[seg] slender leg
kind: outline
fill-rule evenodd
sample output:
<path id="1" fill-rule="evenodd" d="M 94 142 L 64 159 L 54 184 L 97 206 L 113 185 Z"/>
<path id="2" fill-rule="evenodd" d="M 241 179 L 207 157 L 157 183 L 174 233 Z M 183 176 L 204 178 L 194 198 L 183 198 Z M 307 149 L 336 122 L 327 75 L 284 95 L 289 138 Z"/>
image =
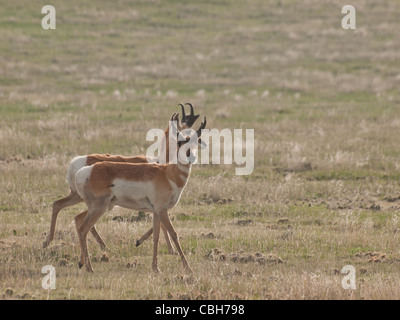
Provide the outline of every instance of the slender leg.
<path id="1" fill-rule="evenodd" d="M 171 223 L 167 210 L 160 212 L 160 217 L 161 221 L 165 226 L 173 241 L 177 249 L 182 261 L 184 266 L 188 273 L 193 273 L 193 272 L 190 267 L 182 250 L 181 246 L 179 242 L 178 236 L 174 228 Z"/>
<path id="2" fill-rule="evenodd" d="M 161 228 L 164 234 L 164 235 L 168 249 L 169 254 L 173 255 L 177 255 L 178 254 L 174 249 L 170 241 L 170 240 L 167 229 L 165 228 L 164 224 L 161 223 Z M 136 247 L 140 245 L 146 240 L 150 237 L 153 232 L 153 228 L 151 228 L 139 239 L 136 242 Z"/>
<path id="3" fill-rule="evenodd" d="M 74 218 L 75 222 L 75 224 L 79 240 L 81 249 L 81 255 L 79 263 L 79 268 L 81 268 L 84 264 L 85 260 L 84 256 L 84 252 L 82 250 L 83 245 L 81 239 L 80 233 L 81 227 L 87 215 L 87 210 L 85 210 L 85 211 L 79 214 Z"/>
<path id="4" fill-rule="evenodd" d="M 168 231 L 163 223 L 161 223 L 161 228 L 163 232 L 168 249 L 169 254 L 174 255 L 178 255 L 178 252 L 175 251 L 170 241 L 170 240 L 169 236 Z"/>
<path id="5" fill-rule="evenodd" d="M 153 232 L 153 228 L 150 229 L 136 241 L 136 247 L 140 246 L 143 242 L 149 238 Z"/>
<path id="6" fill-rule="evenodd" d="M 90 230 L 91 233 L 96 240 L 100 246 L 102 250 L 106 250 L 108 251 L 110 250 L 108 246 L 105 243 L 101 237 L 98 233 L 98 232 L 95 226 L 93 226 Z"/>
<path id="7" fill-rule="evenodd" d="M 76 225 L 81 248 L 81 259 L 79 263 L 80 269 L 84 264 L 88 272 L 93 272 L 93 270 L 88 252 L 87 245 L 87 235 L 89 231 L 108 208 L 108 204 L 102 199 L 98 199 L 101 201 L 95 202 L 89 206 L 86 216 L 84 220 L 80 226 Z M 78 214 L 78 222 L 79 219 Z"/>
<path id="8" fill-rule="evenodd" d="M 46 239 L 43 243 L 43 248 L 46 248 L 54 238 L 56 223 L 57 218 L 59 211 L 66 207 L 74 205 L 82 201 L 83 201 L 79 195 L 75 192 L 71 191 L 69 195 L 61 199 L 57 200 L 53 202 L 52 214 L 49 234 L 48 235 Z"/>
<path id="9" fill-rule="evenodd" d="M 91 233 L 94 237 L 100 246 L 103 250 L 109 250 L 108 246 L 105 243 L 99 234 L 95 226 L 93 226 L 90 230 Z M 74 218 L 77 229 L 81 226 L 87 214 L 87 210 L 78 215 Z"/>
<path id="10" fill-rule="evenodd" d="M 159 240 L 160 226 L 160 221 L 159 217 L 155 212 L 153 215 L 153 228 L 154 232 L 153 239 L 153 258 L 152 267 L 155 272 L 160 272 L 159 268 L 158 270 L 157 260 L 158 244 Z"/>

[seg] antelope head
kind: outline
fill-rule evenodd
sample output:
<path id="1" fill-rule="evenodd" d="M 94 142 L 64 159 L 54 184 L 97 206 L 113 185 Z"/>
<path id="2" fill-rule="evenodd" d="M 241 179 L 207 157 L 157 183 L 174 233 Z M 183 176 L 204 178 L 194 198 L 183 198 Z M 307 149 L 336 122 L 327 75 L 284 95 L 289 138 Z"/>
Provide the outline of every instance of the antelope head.
<path id="1" fill-rule="evenodd" d="M 200 115 L 195 115 L 194 112 L 194 108 L 192 104 L 190 103 L 185 103 L 185 105 L 189 105 L 190 109 L 190 114 L 188 115 L 186 115 L 184 106 L 181 102 L 179 105 L 181 106 L 182 110 L 182 117 L 181 121 L 182 125 L 188 127 L 186 128 L 191 128 Z"/>
<path id="2" fill-rule="evenodd" d="M 205 142 L 201 139 L 202 130 L 205 129 L 207 121 L 205 117 L 199 128 L 195 131 L 192 129 L 188 129 L 183 127 L 178 118 L 178 114 L 174 114 L 171 118 L 172 132 L 172 136 L 176 137 L 178 157 L 180 163 L 185 164 L 189 162 L 191 164 L 195 162 L 195 150 L 199 147 L 203 149 L 207 146 Z"/>

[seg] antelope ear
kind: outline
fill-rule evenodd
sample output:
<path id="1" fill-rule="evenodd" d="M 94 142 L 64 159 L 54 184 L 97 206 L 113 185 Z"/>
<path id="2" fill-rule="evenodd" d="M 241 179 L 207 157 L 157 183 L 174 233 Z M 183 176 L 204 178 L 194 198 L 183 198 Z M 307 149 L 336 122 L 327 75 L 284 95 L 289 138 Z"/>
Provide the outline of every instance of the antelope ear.
<path id="1" fill-rule="evenodd" d="M 198 141 L 200 148 L 201 149 L 205 149 L 207 146 L 207 144 L 200 138 Z"/>

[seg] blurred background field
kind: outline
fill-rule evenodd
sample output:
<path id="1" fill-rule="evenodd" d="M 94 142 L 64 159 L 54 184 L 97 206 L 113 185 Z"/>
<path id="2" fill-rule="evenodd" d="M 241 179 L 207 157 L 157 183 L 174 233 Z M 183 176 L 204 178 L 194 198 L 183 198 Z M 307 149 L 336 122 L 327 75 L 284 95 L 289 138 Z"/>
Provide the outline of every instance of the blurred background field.
<path id="1" fill-rule="evenodd" d="M 2 1 L 0 13 L 0 201 L 0 298 L 9 299 L 373 299 L 400 299 L 399 267 L 400 193 L 399 179 L 400 73 L 400 4 L 397 0 L 353 2 L 357 12 L 357 30 L 343 30 L 340 1 L 156 1 L 51 1 L 57 12 L 56 30 L 43 30 L 41 9 L 47 1 Z M 105 214 L 98 224 L 98 230 L 112 251 L 104 254 L 90 238 L 89 245 L 95 273 L 90 275 L 77 268 L 79 248 L 72 217 L 85 209 L 83 204 L 60 211 L 55 240 L 49 248 L 41 249 L 49 227 L 52 202 L 68 194 L 65 176 L 68 163 L 74 156 L 91 153 L 143 154 L 151 143 L 144 140 L 150 128 L 166 128 L 171 113 L 180 111 L 179 102 L 191 102 L 202 116 L 207 115 L 208 128 L 255 129 L 255 169 L 250 176 L 235 176 L 235 165 L 196 165 L 178 206 L 170 212 L 195 276 L 186 277 L 178 257 L 168 255 L 165 245 L 161 245 L 159 259 L 161 274 L 156 276 L 151 270 L 152 240 L 136 248 L 135 242 L 151 225 L 151 217 L 119 208 Z M 41 267 L 52 264 L 57 270 L 57 289 L 49 292 L 41 288 Z M 343 290 L 341 268 L 349 264 L 356 268 L 357 290 Z"/>

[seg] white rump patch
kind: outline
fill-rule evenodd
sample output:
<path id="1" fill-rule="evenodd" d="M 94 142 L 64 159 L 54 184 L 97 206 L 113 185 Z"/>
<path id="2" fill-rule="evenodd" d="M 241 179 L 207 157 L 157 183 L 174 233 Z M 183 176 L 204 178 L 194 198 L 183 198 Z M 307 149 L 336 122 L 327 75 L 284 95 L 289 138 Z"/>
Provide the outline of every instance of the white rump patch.
<path id="1" fill-rule="evenodd" d="M 76 156 L 70 163 L 67 170 L 67 176 L 66 178 L 71 190 L 71 191 L 76 192 L 76 187 L 75 178 L 76 174 L 79 170 L 87 165 L 87 156 Z"/>
<path id="2" fill-rule="evenodd" d="M 75 176 L 75 188 L 77 193 L 83 198 L 84 198 L 84 194 L 83 190 L 86 183 L 89 179 L 93 168 L 92 166 L 86 166 L 80 169 L 79 169 Z"/>

